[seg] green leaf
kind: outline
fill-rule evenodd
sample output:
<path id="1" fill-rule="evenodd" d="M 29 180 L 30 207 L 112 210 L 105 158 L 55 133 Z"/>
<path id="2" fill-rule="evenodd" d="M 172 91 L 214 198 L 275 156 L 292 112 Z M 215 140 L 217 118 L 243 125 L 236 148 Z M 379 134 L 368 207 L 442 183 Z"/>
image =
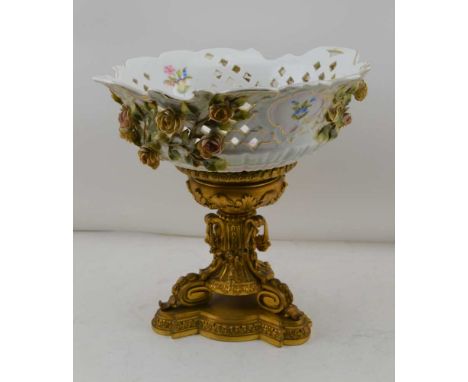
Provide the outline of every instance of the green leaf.
<path id="1" fill-rule="evenodd" d="M 250 118 L 251 115 L 249 111 L 240 110 L 236 110 L 236 111 L 233 116 L 233 119 L 237 121 L 245 120 L 249 118 Z"/>
<path id="2" fill-rule="evenodd" d="M 131 111 L 131 115 L 133 119 L 139 122 L 140 121 L 143 119 L 144 114 L 139 106 L 135 104 L 132 104 L 130 109 Z"/>
<path id="3" fill-rule="evenodd" d="M 228 123 L 224 123 L 226 124 L 219 125 L 218 128 L 223 131 L 228 132 L 231 130 L 232 126 L 232 124 Z"/>
<path id="4" fill-rule="evenodd" d="M 115 102 L 116 102 L 122 105 L 123 103 L 123 102 L 120 97 L 118 97 L 115 93 L 111 92 L 111 96 Z"/>
<path id="5" fill-rule="evenodd" d="M 189 145 L 190 143 L 190 131 L 189 129 L 185 129 L 181 134 L 182 143 L 185 145 Z"/>
<path id="6" fill-rule="evenodd" d="M 157 140 L 163 143 L 167 143 L 166 144 L 169 142 L 169 137 L 164 133 L 160 132 L 157 137 Z"/>
<path id="7" fill-rule="evenodd" d="M 210 104 L 224 103 L 226 96 L 221 94 L 217 94 L 213 96 L 210 102 Z"/>
<path id="8" fill-rule="evenodd" d="M 214 164 L 216 171 L 222 171 L 226 169 L 227 165 L 227 161 L 221 158 L 213 158 L 214 160 Z"/>
<path id="9" fill-rule="evenodd" d="M 204 125 L 205 125 L 211 128 L 214 128 L 218 126 L 218 122 L 217 122 L 213 120 L 202 120 L 197 123 L 197 126 L 200 127 Z"/>
<path id="10" fill-rule="evenodd" d="M 182 102 L 180 108 L 180 110 L 184 115 L 191 114 L 191 111 L 187 104 L 188 103 Z"/>
<path id="11" fill-rule="evenodd" d="M 186 155 L 184 158 L 184 160 L 187 164 L 192 165 L 193 165 L 193 161 L 191 156 L 190 155 Z"/>
<path id="12" fill-rule="evenodd" d="M 180 159 L 181 157 L 180 153 L 175 149 L 171 148 L 170 147 L 168 154 L 170 159 L 174 161 L 176 161 Z"/>
<path id="13" fill-rule="evenodd" d="M 209 160 L 204 160 L 203 163 L 204 166 L 207 170 L 212 171 L 216 171 L 215 167 L 213 162 Z"/>
<path id="14" fill-rule="evenodd" d="M 133 104 L 135 105 L 135 108 L 139 114 L 143 115 L 145 114 L 143 110 L 139 104 L 137 103 Z"/>
<path id="15" fill-rule="evenodd" d="M 150 102 L 145 102 L 145 106 L 148 108 L 146 109 L 153 110 L 157 111 L 157 103 L 154 101 L 148 101 Z"/>
<path id="16" fill-rule="evenodd" d="M 333 125 L 332 124 L 328 124 L 321 128 L 317 133 L 316 139 L 321 143 L 323 143 L 329 141 L 330 137 L 330 131 Z"/>
<path id="17" fill-rule="evenodd" d="M 182 102 L 180 108 L 181 113 L 187 116 L 192 116 L 192 117 L 196 115 L 198 111 L 193 105 L 189 104 L 186 102 Z"/>
<path id="18" fill-rule="evenodd" d="M 213 157 L 211 158 L 203 161 L 203 166 L 210 171 L 221 171 L 225 170 L 227 166 L 227 162 L 223 159 L 218 157 Z"/>
<path id="19" fill-rule="evenodd" d="M 237 107 L 239 107 L 243 105 L 243 104 L 247 102 L 247 97 L 243 96 L 236 98 L 233 101 L 232 99 L 232 104 Z"/>
<path id="20" fill-rule="evenodd" d="M 159 142 L 151 142 L 145 145 L 146 146 L 159 153 L 161 148 L 161 146 Z"/>

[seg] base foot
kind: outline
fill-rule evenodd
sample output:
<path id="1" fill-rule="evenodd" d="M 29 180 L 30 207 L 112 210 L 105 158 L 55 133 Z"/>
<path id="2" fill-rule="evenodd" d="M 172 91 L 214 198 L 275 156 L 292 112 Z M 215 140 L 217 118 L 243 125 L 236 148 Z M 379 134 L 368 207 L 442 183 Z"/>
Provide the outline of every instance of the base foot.
<path id="1" fill-rule="evenodd" d="M 302 315 L 297 321 L 264 310 L 259 307 L 254 296 L 226 296 L 214 295 L 207 304 L 193 307 L 180 307 L 164 311 L 158 310 L 152 321 L 153 328 L 156 333 L 164 335 L 169 335 L 173 338 L 178 338 L 190 335 L 197 334 L 216 340 L 237 342 L 261 339 L 275 346 L 290 345 L 301 345 L 309 339 L 311 332 L 312 322 L 306 315 Z"/>

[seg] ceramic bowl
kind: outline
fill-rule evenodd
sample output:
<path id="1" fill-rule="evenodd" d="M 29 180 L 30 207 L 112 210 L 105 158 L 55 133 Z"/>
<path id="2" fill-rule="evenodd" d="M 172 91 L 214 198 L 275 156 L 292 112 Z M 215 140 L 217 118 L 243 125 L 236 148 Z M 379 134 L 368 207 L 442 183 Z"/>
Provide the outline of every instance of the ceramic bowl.
<path id="1" fill-rule="evenodd" d="M 341 129 L 351 122 L 349 104 L 352 99 L 363 100 L 367 93 L 367 84 L 362 80 L 370 65 L 360 61 L 356 50 L 322 46 L 299 56 L 288 54 L 276 59 L 265 59 L 257 50 L 209 49 L 198 51 L 174 51 L 163 53 L 158 58 L 144 57 L 130 59 L 122 66 L 115 67 L 115 76 L 100 76 L 93 79 L 109 87 L 113 98 L 122 105 L 119 117 L 121 137 L 139 146 L 140 161 L 156 169 L 161 160 L 169 160 L 180 167 L 205 171 L 239 172 L 273 168 L 293 163 L 306 153 L 337 137 Z"/>

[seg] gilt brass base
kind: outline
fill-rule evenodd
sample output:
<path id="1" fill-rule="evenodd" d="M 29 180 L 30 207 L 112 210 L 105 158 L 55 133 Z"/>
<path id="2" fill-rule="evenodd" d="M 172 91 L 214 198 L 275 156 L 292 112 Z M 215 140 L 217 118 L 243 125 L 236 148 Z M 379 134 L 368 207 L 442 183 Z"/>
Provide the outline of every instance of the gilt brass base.
<path id="1" fill-rule="evenodd" d="M 205 241 L 209 244 L 213 259 L 210 265 L 196 273 L 190 273 L 178 279 L 167 302 L 159 302 L 160 307 L 152 322 L 155 332 L 176 338 L 198 333 L 214 339 L 229 341 L 238 341 L 262 339 L 276 346 L 302 344 L 310 337 L 311 320 L 293 304 L 293 295 L 287 285 L 276 278 L 269 263 L 258 259 L 256 251 L 266 251 L 270 245 L 267 223 L 263 217 L 257 214 L 255 209 L 275 203 L 282 194 L 286 186 L 285 175 L 295 164 L 269 170 L 233 173 L 202 172 L 184 169 L 179 169 L 188 176 L 187 187 L 197 202 L 211 209 L 216 209 L 218 213 L 210 213 L 205 216 L 206 230 Z"/>
<path id="2" fill-rule="evenodd" d="M 210 302 L 202 306 L 188 307 L 181 307 L 168 311 L 158 310 L 152 322 L 153 329 L 156 333 L 170 336 L 174 339 L 196 334 L 217 340 L 233 342 L 254 340 L 259 339 L 279 347 L 286 345 L 300 345 L 307 341 L 310 335 L 312 322 L 305 314 L 298 320 L 293 320 L 282 315 L 269 312 L 259 307 L 254 296 L 229 297 L 225 296 L 213 296 Z"/>

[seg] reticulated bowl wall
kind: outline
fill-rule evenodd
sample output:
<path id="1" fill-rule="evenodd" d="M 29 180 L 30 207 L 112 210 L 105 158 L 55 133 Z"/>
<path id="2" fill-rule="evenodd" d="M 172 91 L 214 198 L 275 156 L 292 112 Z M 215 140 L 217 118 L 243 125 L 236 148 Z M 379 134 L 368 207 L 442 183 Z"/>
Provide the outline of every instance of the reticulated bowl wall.
<path id="1" fill-rule="evenodd" d="M 102 76 L 94 79 L 110 88 L 115 100 L 123 105 L 119 118 L 121 136 L 140 147 L 139 155 L 142 162 L 156 168 L 160 160 L 170 160 L 180 167 L 211 171 L 250 171 L 282 166 L 296 161 L 303 155 L 314 150 L 324 143 L 337 137 L 340 130 L 351 122 L 349 104 L 352 98 L 362 100 L 368 91 L 363 78 L 370 65 L 360 61 L 357 52 L 349 49 L 324 47 L 314 49 L 301 56 L 286 55 L 277 59 L 267 60 L 256 50 L 206 49 L 198 52 L 182 51 L 167 52 L 156 58 L 142 57 L 128 60 L 125 65 L 116 67 L 114 76 Z"/>

